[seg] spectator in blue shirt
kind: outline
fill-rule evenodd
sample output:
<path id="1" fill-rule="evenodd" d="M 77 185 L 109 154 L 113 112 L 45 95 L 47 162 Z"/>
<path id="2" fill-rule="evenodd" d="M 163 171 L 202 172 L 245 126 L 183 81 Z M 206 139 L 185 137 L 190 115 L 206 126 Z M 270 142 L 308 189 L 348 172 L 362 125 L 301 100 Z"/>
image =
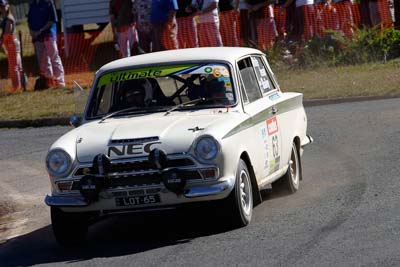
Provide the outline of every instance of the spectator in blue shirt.
<path id="1" fill-rule="evenodd" d="M 40 69 L 40 75 L 45 77 L 49 86 L 54 86 L 65 87 L 64 70 L 58 50 L 56 41 L 57 37 L 56 23 L 58 20 L 55 7 L 52 0 L 31 0 L 29 4 L 28 21 L 30 31 L 34 45 Z"/>
<path id="2" fill-rule="evenodd" d="M 176 12 L 178 8 L 177 0 L 152 0 L 151 15 L 151 22 L 153 26 L 153 51 L 167 50 L 174 49 L 178 49 L 177 34 Z"/>

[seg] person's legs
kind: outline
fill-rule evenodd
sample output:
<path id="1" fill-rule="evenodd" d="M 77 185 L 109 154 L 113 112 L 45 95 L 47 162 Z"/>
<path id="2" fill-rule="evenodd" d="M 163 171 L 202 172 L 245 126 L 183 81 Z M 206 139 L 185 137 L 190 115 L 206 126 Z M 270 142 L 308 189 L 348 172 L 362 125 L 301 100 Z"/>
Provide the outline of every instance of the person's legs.
<path id="1" fill-rule="evenodd" d="M 4 45 L 8 60 L 8 71 L 12 86 L 14 92 L 22 87 L 21 75 L 22 73 L 21 57 L 20 54 L 19 45 L 19 41 L 17 40 L 4 40 Z"/>
<path id="2" fill-rule="evenodd" d="M 186 30 L 187 28 L 185 39 L 186 45 L 188 48 L 199 47 L 198 34 L 197 29 L 197 25 L 193 17 L 188 17 L 185 22 Z M 179 28 L 178 26 L 178 30 L 179 32 Z"/>
<path id="3" fill-rule="evenodd" d="M 162 49 L 165 50 L 169 50 L 178 49 L 178 44 L 177 37 L 178 27 L 176 21 L 175 21 L 170 24 L 166 23 L 162 25 L 162 39 L 161 37 L 162 43 Z"/>
<path id="4" fill-rule="evenodd" d="M 130 32 L 129 27 L 123 26 L 125 27 L 121 27 L 118 32 L 118 42 L 120 49 L 121 56 L 124 58 L 130 56 L 130 41 L 129 36 L 130 38 Z"/>
<path id="5" fill-rule="evenodd" d="M 232 23 L 230 23 L 230 16 L 229 11 L 223 11 L 219 13 L 220 23 L 221 23 L 220 32 L 222 40 L 225 46 L 231 46 L 230 43 L 231 45 L 230 38 L 231 40 L 232 36 L 230 36 L 230 30 L 232 26 Z"/>
<path id="6" fill-rule="evenodd" d="M 50 38 L 44 41 L 46 52 L 47 55 L 50 60 L 55 80 L 56 84 L 54 85 L 59 86 L 65 86 L 64 74 L 64 70 L 61 59 L 59 55 L 57 46 L 56 41 L 55 41 Z"/>
<path id="7" fill-rule="evenodd" d="M 315 18 L 314 6 L 311 4 L 312 5 L 307 5 L 303 6 L 303 15 L 304 19 L 303 30 L 303 35 L 305 40 L 311 39 L 311 38 L 315 36 L 315 31 L 316 27 Z"/>
<path id="8" fill-rule="evenodd" d="M 162 43 L 161 45 L 162 31 L 162 24 L 158 23 L 154 23 L 152 26 L 153 31 L 152 38 L 153 36 L 152 41 L 153 45 L 152 50 L 153 52 L 160 51 L 161 51 Z"/>
<path id="9" fill-rule="evenodd" d="M 199 40 L 200 46 L 205 47 L 212 47 L 223 46 L 222 39 L 219 30 L 219 23 L 199 23 Z"/>
<path id="10" fill-rule="evenodd" d="M 240 12 L 239 22 L 240 26 L 240 34 L 241 46 L 246 46 L 248 41 L 249 36 L 249 32 L 248 15 L 248 10 L 246 9 L 241 9 Z"/>
<path id="11" fill-rule="evenodd" d="M 220 13 L 220 32 L 222 40 L 222 43 L 226 46 L 239 46 L 238 36 L 237 31 L 237 20 L 235 11 L 225 11 Z"/>
<path id="12" fill-rule="evenodd" d="M 373 26 L 380 24 L 381 21 L 378 8 L 378 2 L 376 1 L 369 1 L 369 14 L 372 25 Z"/>
<path id="13" fill-rule="evenodd" d="M 207 38 L 207 24 L 205 23 L 199 23 L 198 26 L 198 34 L 199 46 L 201 47 L 205 47 L 209 46 Z"/>
<path id="14" fill-rule="evenodd" d="M 195 21 L 193 17 L 182 17 L 184 18 L 179 18 L 177 19 L 178 27 L 178 38 L 179 48 L 189 48 L 198 47 L 199 43 L 198 45 L 197 29 Z"/>
<path id="15" fill-rule="evenodd" d="M 53 71 L 52 69 L 50 60 L 45 51 L 45 47 L 44 42 L 42 42 L 36 41 L 35 43 L 34 41 L 35 52 L 37 57 L 39 68 L 39 74 L 44 77 L 48 79 L 51 79 L 53 75 Z"/>
<path id="16" fill-rule="evenodd" d="M 179 48 L 186 48 L 187 46 L 185 42 L 186 30 L 186 18 L 184 17 L 180 17 L 182 18 L 177 18 L 178 30 L 177 37 Z"/>
<path id="17" fill-rule="evenodd" d="M 151 52 L 151 40 L 152 42 L 151 32 L 149 31 L 147 31 L 139 26 L 137 30 L 138 30 L 138 37 L 140 46 L 146 53 Z"/>
<path id="18" fill-rule="evenodd" d="M 394 24 L 396 29 L 400 29 L 400 1 L 398 0 L 394 0 L 394 10 L 395 24 Z"/>

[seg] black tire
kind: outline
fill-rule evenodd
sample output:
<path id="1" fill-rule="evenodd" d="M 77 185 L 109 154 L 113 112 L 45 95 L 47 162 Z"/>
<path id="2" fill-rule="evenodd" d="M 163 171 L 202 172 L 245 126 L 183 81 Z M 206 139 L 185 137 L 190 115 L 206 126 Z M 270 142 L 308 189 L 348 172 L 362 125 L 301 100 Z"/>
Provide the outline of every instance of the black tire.
<path id="1" fill-rule="evenodd" d="M 300 185 L 301 175 L 301 159 L 296 146 L 295 142 L 293 142 L 291 151 L 291 155 L 288 169 L 284 176 L 272 183 L 272 189 L 276 192 L 280 192 L 292 194 L 298 191 Z"/>
<path id="2" fill-rule="evenodd" d="M 53 232 L 58 243 L 63 246 L 68 247 L 79 245 L 83 244 L 86 240 L 87 234 L 88 233 L 89 219 L 88 215 L 85 213 L 70 213 L 64 212 L 60 209 L 56 207 L 51 207 L 51 219 Z"/>
<path id="3" fill-rule="evenodd" d="M 250 174 L 246 164 L 241 158 L 237 168 L 235 186 L 234 188 L 228 197 L 224 202 L 224 211 L 230 213 L 225 216 L 230 218 L 230 222 L 233 227 L 242 227 L 248 225 L 250 222 L 252 217 L 253 205 L 252 186 Z"/>

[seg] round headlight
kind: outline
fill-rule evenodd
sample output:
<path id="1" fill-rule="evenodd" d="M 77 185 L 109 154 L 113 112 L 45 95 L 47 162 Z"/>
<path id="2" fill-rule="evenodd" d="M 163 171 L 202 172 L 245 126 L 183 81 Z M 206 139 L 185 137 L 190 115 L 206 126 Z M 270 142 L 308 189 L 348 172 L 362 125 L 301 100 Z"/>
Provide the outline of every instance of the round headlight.
<path id="1" fill-rule="evenodd" d="M 206 136 L 201 138 L 197 141 L 195 148 L 195 153 L 197 158 L 201 161 L 208 161 L 213 160 L 217 157 L 219 150 L 219 146 L 218 142 L 212 137 L 210 136 Z"/>
<path id="2" fill-rule="evenodd" d="M 53 176 L 59 177 L 62 176 L 66 175 L 70 171 L 72 163 L 71 160 L 70 156 L 64 150 L 58 149 L 56 149 L 49 152 L 46 159 L 46 166 L 49 173 Z"/>

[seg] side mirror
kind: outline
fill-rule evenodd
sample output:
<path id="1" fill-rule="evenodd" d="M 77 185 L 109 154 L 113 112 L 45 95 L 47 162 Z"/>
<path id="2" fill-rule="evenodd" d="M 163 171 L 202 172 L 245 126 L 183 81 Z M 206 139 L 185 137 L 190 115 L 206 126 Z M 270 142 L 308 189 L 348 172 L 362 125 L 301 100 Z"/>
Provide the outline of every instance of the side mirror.
<path id="1" fill-rule="evenodd" d="M 79 127 L 82 123 L 82 116 L 76 115 L 74 115 L 70 117 L 70 125 L 74 127 L 75 128 Z"/>

